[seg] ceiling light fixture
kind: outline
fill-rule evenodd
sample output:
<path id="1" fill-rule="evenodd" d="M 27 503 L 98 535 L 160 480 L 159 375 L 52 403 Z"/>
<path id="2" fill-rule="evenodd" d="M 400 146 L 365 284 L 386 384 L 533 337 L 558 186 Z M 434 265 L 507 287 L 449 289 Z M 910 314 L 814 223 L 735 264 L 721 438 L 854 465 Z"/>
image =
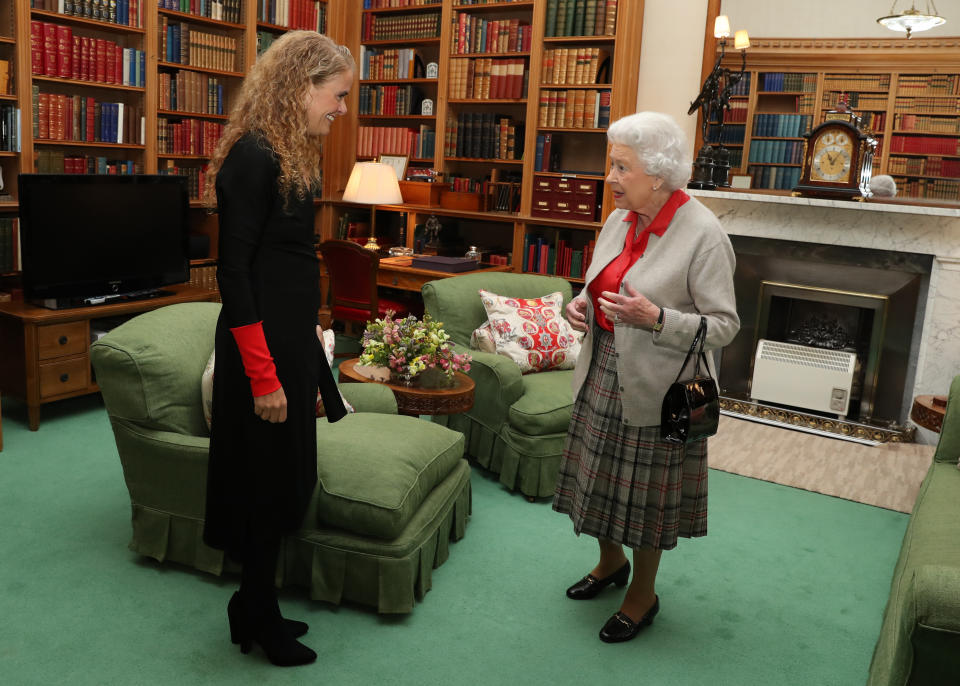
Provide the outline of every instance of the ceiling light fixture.
<path id="1" fill-rule="evenodd" d="M 890 30 L 906 33 L 906 39 L 910 38 L 912 32 L 927 30 L 943 24 L 947 21 L 939 15 L 935 5 L 932 0 L 925 0 L 926 10 L 924 14 L 916 9 L 915 2 L 911 2 L 911 8 L 900 13 L 895 13 L 896 0 L 894 0 L 889 16 L 879 17 L 876 21 Z"/>

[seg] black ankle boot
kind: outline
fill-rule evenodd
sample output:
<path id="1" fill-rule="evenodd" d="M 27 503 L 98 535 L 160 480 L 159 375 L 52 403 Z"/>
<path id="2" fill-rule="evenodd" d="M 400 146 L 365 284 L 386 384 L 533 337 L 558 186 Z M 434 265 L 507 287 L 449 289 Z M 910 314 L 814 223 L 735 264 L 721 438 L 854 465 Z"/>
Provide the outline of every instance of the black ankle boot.
<path id="1" fill-rule="evenodd" d="M 239 592 L 235 592 L 229 601 L 227 610 L 232 644 L 240 644 L 249 632 L 242 618 L 241 603 Z M 298 638 L 308 633 L 309 627 L 307 623 L 284 618 L 283 621 L 287 630 L 293 638 Z"/>
<path id="2" fill-rule="evenodd" d="M 271 598 L 261 598 L 248 602 L 236 593 L 228 607 L 228 615 L 231 621 L 231 636 L 233 641 L 240 644 L 241 652 L 245 654 L 251 651 L 253 643 L 258 643 L 264 651 L 272 664 L 279 666 L 295 666 L 314 662 L 318 656 L 314 651 L 296 640 L 287 623 L 280 614 L 275 596 Z"/>

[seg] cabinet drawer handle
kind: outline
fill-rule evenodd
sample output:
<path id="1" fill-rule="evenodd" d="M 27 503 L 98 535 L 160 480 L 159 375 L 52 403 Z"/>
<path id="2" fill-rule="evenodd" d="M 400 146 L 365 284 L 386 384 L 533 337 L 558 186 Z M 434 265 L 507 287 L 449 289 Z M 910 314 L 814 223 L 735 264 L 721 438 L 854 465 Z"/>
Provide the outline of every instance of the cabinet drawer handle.
<path id="1" fill-rule="evenodd" d="M 65 345 L 68 341 L 68 340 L 67 336 L 63 335 L 59 337 L 58 341 L 60 345 Z"/>
<path id="2" fill-rule="evenodd" d="M 67 382 L 69 379 L 69 373 L 64 373 L 60 375 L 60 381 L 63 382 Z"/>

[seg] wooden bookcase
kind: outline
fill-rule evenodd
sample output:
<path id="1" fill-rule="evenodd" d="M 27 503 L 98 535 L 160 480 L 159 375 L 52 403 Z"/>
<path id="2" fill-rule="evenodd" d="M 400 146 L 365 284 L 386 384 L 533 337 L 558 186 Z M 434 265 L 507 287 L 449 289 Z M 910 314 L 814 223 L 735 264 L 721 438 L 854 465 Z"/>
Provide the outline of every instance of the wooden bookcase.
<path id="1" fill-rule="evenodd" d="M 352 114 L 359 126 L 376 125 L 435 127 L 435 144 L 433 157 L 423 158 L 410 153 L 409 168 L 429 167 L 442 173 L 442 181 L 464 191 L 445 193 L 439 202 L 377 207 L 374 231 L 382 248 L 403 241 L 408 248 L 422 247 L 424 224 L 432 214 L 445 228 L 456 226 L 464 245 L 476 245 L 487 255 L 510 256 L 513 271 L 526 272 L 530 241 L 549 248 L 543 270 L 555 274 L 558 245 L 582 252 L 593 241 L 613 203 L 603 183 L 607 168 L 605 127 L 579 113 L 589 95 L 595 104 L 600 91 L 606 91 L 603 100 L 610 121 L 635 111 L 643 14 L 643 0 L 528 0 L 470 3 L 447 0 L 432 5 L 364 10 L 359 0 L 344 40 L 359 59 L 362 51 L 412 47 L 426 64 L 432 60 L 439 66 L 436 82 L 419 79 L 390 81 L 388 85 L 415 86 L 435 103 L 432 116 Z M 430 13 L 440 13 L 439 36 L 431 39 L 394 37 L 384 40 L 364 40 L 363 27 L 387 18 L 412 17 Z M 342 216 L 361 217 L 368 209 L 339 202 L 349 171 L 348 164 L 341 176 L 325 185 L 325 211 L 319 224 L 323 238 L 338 237 Z M 497 181 L 507 199 L 511 180 L 517 190 L 503 211 L 471 191 Z M 540 107 L 548 107 L 551 94 L 577 106 L 577 117 L 542 119 Z M 538 213 L 537 200 L 546 197 L 567 196 L 585 206 L 580 215 L 554 208 Z M 572 55 L 570 77 L 560 75 L 556 60 L 561 49 Z M 480 146 L 464 138 L 470 120 L 480 120 Z M 371 149 L 362 139 L 354 159 L 375 159 L 383 150 Z M 542 143 L 545 136 L 551 137 L 554 164 L 543 163 Z M 568 26 L 557 21 L 567 8 L 581 10 Z M 595 82 L 600 60 L 610 57 L 600 82 Z M 494 40 L 506 26 L 508 40 Z M 360 98 L 351 101 L 351 111 L 356 113 Z M 598 32 L 596 19 L 599 15 L 605 19 Z M 588 10 L 594 19 L 588 33 Z M 540 163 L 537 158 L 538 138 L 541 142 Z M 581 256 L 581 271 L 587 263 Z M 576 69 L 578 56 L 582 72 Z"/>
<path id="2" fill-rule="evenodd" d="M 898 183 L 898 197 L 960 202 L 960 70 L 957 66 L 960 53 L 960 38 L 912 39 L 907 51 L 901 39 L 753 39 L 747 60 L 749 88 L 740 99 L 746 106 L 746 120 L 742 123 L 726 122 L 724 129 L 725 146 L 732 150 L 743 149 L 741 161 L 731 172 L 751 175 L 753 188 L 788 194 L 799 176 L 805 141 L 802 134 L 824 120 L 825 114 L 845 96 L 853 110 L 862 117 L 878 143 L 873 174 L 890 174 Z M 743 144 L 730 141 L 729 130 L 743 129 Z M 726 64 L 732 69 L 740 67 L 738 54 Z"/>

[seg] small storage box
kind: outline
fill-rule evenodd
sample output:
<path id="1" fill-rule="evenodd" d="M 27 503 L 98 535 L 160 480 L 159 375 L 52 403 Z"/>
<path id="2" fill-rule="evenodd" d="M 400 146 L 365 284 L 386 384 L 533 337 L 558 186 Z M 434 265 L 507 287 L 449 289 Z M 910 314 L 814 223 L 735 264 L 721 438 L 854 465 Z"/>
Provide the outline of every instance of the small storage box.
<path id="1" fill-rule="evenodd" d="M 436 206 L 440 204 L 441 195 L 444 190 L 449 190 L 449 185 L 445 184 L 413 181 L 400 181 L 399 184 L 404 203 L 423 205 Z"/>
<path id="2" fill-rule="evenodd" d="M 473 270 L 479 266 L 477 261 L 471 258 L 465 258 L 438 256 L 421 256 L 412 259 L 411 267 L 417 268 L 434 270 L 453 273 Z"/>
<path id="3" fill-rule="evenodd" d="M 440 205 L 447 209 L 471 211 L 480 211 L 482 204 L 482 196 L 480 193 L 458 192 L 448 190 L 444 190 L 441 194 Z"/>

